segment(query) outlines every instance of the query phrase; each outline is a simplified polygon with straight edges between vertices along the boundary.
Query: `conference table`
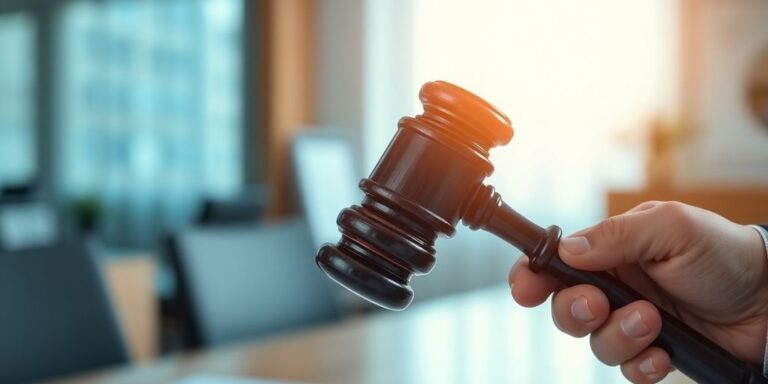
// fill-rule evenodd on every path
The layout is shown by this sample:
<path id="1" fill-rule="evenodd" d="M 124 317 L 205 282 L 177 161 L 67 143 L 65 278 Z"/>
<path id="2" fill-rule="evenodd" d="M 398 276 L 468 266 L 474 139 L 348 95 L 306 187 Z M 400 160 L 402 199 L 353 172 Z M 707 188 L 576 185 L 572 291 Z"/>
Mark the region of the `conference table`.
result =
<path id="1" fill-rule="evenodd" d="M 257 383 L 262 380 L 319 383 L 625 383 L 618 367 L 603 366 L 590 352 L 588 338 L 576 339 L 560 333 L 551 322 L 549 303 L 533 309 L 522 308 L 511 300 L 508 286 L 483 289 L 415 304 L 402 312 L 381 312 L 352 318 L 333 324 L 269 339 L 255 340 L 161 358 L 149 363 L 92 373 L 54 381 L 59 384 L 82 383 Z M 666 383 L 688 383 L 692 382 L 677 371 L 665 378 Z"/>

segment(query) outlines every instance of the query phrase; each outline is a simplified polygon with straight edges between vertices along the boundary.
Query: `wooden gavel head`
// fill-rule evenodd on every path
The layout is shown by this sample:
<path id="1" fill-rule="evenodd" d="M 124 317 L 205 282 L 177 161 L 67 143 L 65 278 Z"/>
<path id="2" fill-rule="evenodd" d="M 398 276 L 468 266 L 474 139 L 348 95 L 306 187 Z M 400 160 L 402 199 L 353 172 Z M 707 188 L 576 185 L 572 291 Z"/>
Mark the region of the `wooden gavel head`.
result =
<path id="1" fill-rule="evenodd" d="M 435 264 L 434 243 L 438 235 L 449 237 L 454 234 L 457 223 L 468 214 L 473 197 L 481 190 L 483 180 L 493 172 L 488 151 L 495 146 L 507 144 L 513 136 L 512 124 L 503 113 L 479 97 L 455 85 L 441 81 L 425 83 L 420 92 L 424 113 L 415 117 L 405 117 L 400 120 L 397 132 L 369 178 L 362 180 L 359 186 L 366 196 L 361 204 L 344 209 L 336 220 L 343 237 L 337 244 L 326 244 L 320 249 L 316 258 L 317 264 L 329 277 L 358 295 L 385 308 L 397 310 L 407 307 L 414 297 L 409 284 L 411 276 L 428 273 Z"/>

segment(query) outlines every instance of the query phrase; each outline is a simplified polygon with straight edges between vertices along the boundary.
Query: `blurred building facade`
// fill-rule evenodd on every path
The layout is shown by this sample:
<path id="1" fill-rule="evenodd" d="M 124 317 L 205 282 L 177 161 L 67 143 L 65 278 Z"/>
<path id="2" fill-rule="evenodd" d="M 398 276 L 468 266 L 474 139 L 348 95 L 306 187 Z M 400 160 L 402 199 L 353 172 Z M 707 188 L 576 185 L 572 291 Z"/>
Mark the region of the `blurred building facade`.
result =
<path id="1" fill-rule="evenodd" d="M 213 2 L 194 1 L 73 3 L 64 10 L 60 24 L 61 65 L 58 119 L 60 125 L 58 185 L 69 198 L 94 198 L 109 212 L 104 234 L 111 242 L 137 244 L 152 242 L 157 229 L 181 224 L 189 220 L 201 195 L 234 193 L 241 187 L 240 124 L 240 58 L 241 2 L 234 0 Z"/>
<path id="2" fill-rule="evenodd" d="M 0 17 L 0 49 L 15 53 L 0 63 L 0 91 L 4 101 L 0 111 L 0 183 L 24 183 L 32 181 L 41 173 L 47 173 L 52 180 L 43 180 L 63 206 L 77 211 L 88 207 L 101 223 L 101 234 L 110 244 L 134 246 L 153 244 L 159 231 L 184 224 L 195 214 L 201 197 L 234 195 L 242 186 L 242 31 L 242 0 L 204 1 L 171 0 L 167 1 L 77 1 L 41 3 L 51 17 L 38 17 L 38 7 Z M 53 59 L 44 89 L 50 93 L 52 122 L 46 146 L 37 147 L 35 117 L 42 112 L 35 109 L 37 88 L 35 53 L 41 47 L 34 34 L 37 22 L 54 31 L 43 43 Z M 41 172 L 37 151 L 50 149 L 47 172 Z"/>

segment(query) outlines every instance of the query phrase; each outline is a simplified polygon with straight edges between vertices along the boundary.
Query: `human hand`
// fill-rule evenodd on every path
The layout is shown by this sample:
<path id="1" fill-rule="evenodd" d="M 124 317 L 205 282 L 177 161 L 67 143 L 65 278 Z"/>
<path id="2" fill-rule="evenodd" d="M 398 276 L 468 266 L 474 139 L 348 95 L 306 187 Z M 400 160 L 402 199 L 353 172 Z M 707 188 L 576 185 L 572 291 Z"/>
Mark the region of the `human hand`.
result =
<path id="1" fill-rule="evenodd" d="M 553 321 L 560 330 L 575 337 L 591 335 L 590 343 L 596 358 L 609 365 L 620 365 L 625 377 L 635 383 L 657 382 L 665 377 L 671 369 L 670 358 L 664 350 L 650 345 L 657 337 L 661 328 L 661 318 L 655 304 L 671 313 L 739 358 L 755 365 L 762 364 L 768 324 L 768 259 L 762 239 L 755 229 L 734 223 L 714 213 L 678 202 L 646 202 L 621 215 L 615 216 L 561 240 L 559 250 L 562 260 L 573 268 L 591 271 L 608 271 L 647 298 L 610 311 L 607 297 L 593 285 L 581 285 L 565 288 L 551 276 L 533 273 L 528 267 L 528 257 L 523 257 L 510 269 L 509 280 L 514 300 L 525 307 L 541 305 L 553 291 L 552 307 Z"/>

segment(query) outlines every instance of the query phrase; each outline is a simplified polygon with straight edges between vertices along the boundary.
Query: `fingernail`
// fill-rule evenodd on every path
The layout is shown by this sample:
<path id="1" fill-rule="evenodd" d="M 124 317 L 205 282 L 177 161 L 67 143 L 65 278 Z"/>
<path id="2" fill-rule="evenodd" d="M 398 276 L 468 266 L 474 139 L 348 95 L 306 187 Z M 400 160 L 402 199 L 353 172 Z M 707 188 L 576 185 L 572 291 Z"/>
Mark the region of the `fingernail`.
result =
<path id="1" fill-rule="evenodd" d="M 590 309 L 586 297 L 580 296 L 572 303 L 571 308 L 571 312 L 572 316 L 578 320 L 585 322 L 593 321 L 596 318 Z"/>
<path id="2" fill-rule="evenodd" d="M 630 314 L 620 321 L 620 326 L 623 332 L 628 336 L 634 338 L 639 338 L 647 335 L 650 331 L 649 329 L 643 321 L 641 316 L 639 312 L 636 310 Z"/>
<path id="3" fill-rule="evenodd" d="M 656 370 L 651 357 L 649 357 L 645 359 L 640 363 L 639 368 L 642 373 L 646 375 L 650 375 L 651 374 L 656 373 Z"/>
<path id="4" fill-rule="evenodd" d="M 567 252 L 574 255 L 578 255 L 582 254 L 586 252 L 590 249 L 590 244 L 586 237 L 579 236 L 577 237 L 570 237 L 561 239 L 560 244 L 563 248 Z"/>
<path id="5" fill-rule="evenodd" d="M 510 289 L 510 292 L 513 296 L 514 292 L 514 283 L 510 283 L 509 285 Z"/>

